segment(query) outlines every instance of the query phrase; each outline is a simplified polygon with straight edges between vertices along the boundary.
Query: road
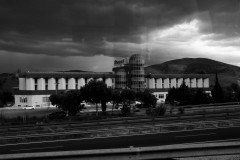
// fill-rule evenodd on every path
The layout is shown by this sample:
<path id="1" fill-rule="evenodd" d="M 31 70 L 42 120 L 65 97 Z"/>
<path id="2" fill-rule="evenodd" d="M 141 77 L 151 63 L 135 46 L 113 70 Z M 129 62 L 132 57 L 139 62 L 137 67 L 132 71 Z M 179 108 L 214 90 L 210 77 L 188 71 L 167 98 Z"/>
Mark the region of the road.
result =
<path id="1" fill-rule="evenodd" d="M 227 140 L 236 141 L 240 140 L 240 127 L 233 127 L 231 128 L 225 128 L 211 129 L 188 131 L 174 132 L 154 134 L 140 135 L 129 136 L 113 137 L 104 138 L 82 139 L 63 140 L 55 141 L 43 142 L 27 143 L 7 145 L 0 145 L 0 154 L 26 153 L 37 152 L 63 151 L 74 150 L 85 150 L 96 149 L 119 148 L 127 148 L 131 146 L 137 147 L 156 146 L 175 144 L 190 143 L 201 142 L 218 141 Z"/>

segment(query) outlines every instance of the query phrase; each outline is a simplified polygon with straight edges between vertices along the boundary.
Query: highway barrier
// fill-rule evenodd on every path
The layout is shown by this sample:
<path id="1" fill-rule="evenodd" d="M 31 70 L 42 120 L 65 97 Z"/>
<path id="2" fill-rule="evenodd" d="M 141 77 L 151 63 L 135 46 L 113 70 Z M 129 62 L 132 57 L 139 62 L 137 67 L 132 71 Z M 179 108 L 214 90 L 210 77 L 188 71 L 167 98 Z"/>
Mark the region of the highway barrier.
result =
<path id="1" fill-rule="evenodd" d="M 159 146 L 143 147 L 137 147 L 131 146 L 128 148 L 106 149 L 90 150 L 67 151 L 51 152 L 28 153 L 12 154 L 4 154 L 0 156 L 0 160 L 5 160 L 14 159 L 12 160 L 30 159 L 37 160 L 35 159 L 62 160 L 69 160 L 67 159 L 76 160 L 88 159 L 95 160 L 110 160 L 114 159 L 117 160 L 128 159 L 132 160 L 147 159 L 157 159 L 178 158 L 201 157 L 210 156 L 233 155 L 240 155 L 240 142 L 218 142 L 216 143 L 198 143 L 180 144 Z"/>

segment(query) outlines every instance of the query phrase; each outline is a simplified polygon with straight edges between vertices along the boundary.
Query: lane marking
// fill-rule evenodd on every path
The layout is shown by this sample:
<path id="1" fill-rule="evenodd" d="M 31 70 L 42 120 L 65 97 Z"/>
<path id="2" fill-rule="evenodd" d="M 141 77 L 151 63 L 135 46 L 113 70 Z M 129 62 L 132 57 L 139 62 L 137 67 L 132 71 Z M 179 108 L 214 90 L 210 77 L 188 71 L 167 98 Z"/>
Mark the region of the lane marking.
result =
<path id="1" fill-rule="evenodd" d="M 24 149 L 10 150 L 13 151 L 21 151 L 32 150 L 36 150 L 47 149 L 58 148 L 65 147 L 63 146 L 52 146 L 54 147 L 49 147 L 35 148 Z"/>
<path id="2" fill-rule="evenodd" d="M 226 139 L 224 140 L 219 140 L 205 141 L 201 141 L 186 143 L 180 143 L 183 144 L 198 144 L 209 143 L 213 143 L 226 142 L 240 142 L 240 139 Z"/>
<path id="3" fill-rule="evenodd" d="M 191 137 L 198 136 L 211 135 L 218 134 L 216 133 L 210 133 L 206 134 L 198 134 L 190 135 L 176 136 L 174 137 Z"/>

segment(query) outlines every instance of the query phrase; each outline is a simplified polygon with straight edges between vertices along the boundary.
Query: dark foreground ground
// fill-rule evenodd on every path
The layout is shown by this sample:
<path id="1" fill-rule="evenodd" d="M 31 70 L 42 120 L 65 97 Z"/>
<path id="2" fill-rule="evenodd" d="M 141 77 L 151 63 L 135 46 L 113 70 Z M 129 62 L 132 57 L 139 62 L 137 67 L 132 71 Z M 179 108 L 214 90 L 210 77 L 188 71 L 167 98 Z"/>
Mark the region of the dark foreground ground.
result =
<path id="1" fill-rule="evenodd" d="M 212 141 L 212 142 L 225 140 L 232 141 L 236 141 L 240 139 L 240 127 L 233 127 L 231 128 L 224 128 L 212 129 L 189 131 L 173 132 L 167 133 L 153 134 L 141 135 L 127 136 L 113 137 L 103 138 L 83 139 L 79 140 L 79 139 L 66 140 L 52 141 L 46 142 L 28 143 L 1 145 L 0 148 L 0 154 L 26 153 L 35 152 L 46 152 L 57 151 L 80 150 L 102 149 L 115 148 L 127 148 L 132 146 L 136 147 L 157 146 L 175 144 L 190 143 Z"/>

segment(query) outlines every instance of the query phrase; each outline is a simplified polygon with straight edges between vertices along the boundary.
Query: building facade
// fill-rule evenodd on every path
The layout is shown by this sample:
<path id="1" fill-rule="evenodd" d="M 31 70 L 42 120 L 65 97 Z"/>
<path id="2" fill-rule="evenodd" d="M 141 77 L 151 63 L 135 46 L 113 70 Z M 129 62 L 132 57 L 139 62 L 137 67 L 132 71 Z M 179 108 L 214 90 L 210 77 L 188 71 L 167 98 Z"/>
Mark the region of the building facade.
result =
<path id="1" fill-rule="evenodd" d="M 210 75 L 204 74 L 150 74 L 145 76 L 146 84 L 146 88 L 147 88 L 155 95 L 158 100 L 158 102 L 165 102 L 168 92 L 168 90 L 174 87 L 175 88 L 179 88 L 183 83 L 183 82 L 190 88 L 196 89 L 200 88 L 204 90 L 205 92 L 210 94 L 211 92 L 209 86 L 210 88 L 210 83 L 209 79 Z"/>
<path id="2" fill-rule="evenodd" d="M 114 87 L 114 74 L 107 72 L 103 73 L 85 72 L 25 72 L 19 74 L 19 90 L 15 92 L 15 106 L 22 107 L 50 107 L 51 105 L 49 98 L 51 94 L 56 94 L 70 90 L 80 89 L 82 87 L 87 83 L 94 79 L 98 81 L 103 81 L 109 87 Z"/>
<path id="3" fill-rule="evenodd" d="M 51 107 L 51 104 L 49 100 L 50 95 L 71 90 L 79 89 L 89 82 L 94 79 L 98 81 L 102 81 L 109 87 L 117 89 L 123 89 L 127 88 L 132 89 L 136 91 L 142 91 L 146 89 L 150 90 L 154 94 L 158 100 L 158 102 L 164 102 L 167 96 L 168 90 L 173 87 L 178 88 L 184 82 L 188 87 L 193 88 L 203 88 L 206 92 L 210 92 L 209 85 L 209 75 L 205 74 L 144 74 L 144 58 L 140 55 L 136 54 L 128 58 L 123 59 L 114 61 L 114 65 L 113 72 L 25 72 L 19 74 L 19 89 L 15 93 L 15 106 L 22 107 Z"/>
<path id="4" fill-rule="evenodd" d="M 113 72 L 115 76 L 115 88 L 118 89 L 122 89 L 127 88 L 132 89 L 138 91 L 146 89 L 145 84 L 144 63 L 144 59 L 142 55 L 136 54 L 134 55 L 132 55 L 129 59 L 127 58 L 120 60 L 116 60 L 114 61 L 114 65 Z"/>

